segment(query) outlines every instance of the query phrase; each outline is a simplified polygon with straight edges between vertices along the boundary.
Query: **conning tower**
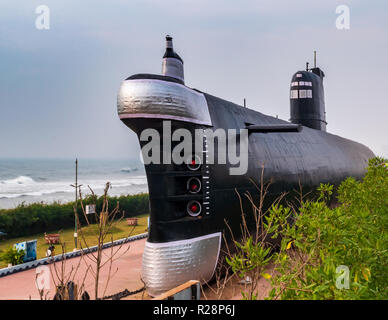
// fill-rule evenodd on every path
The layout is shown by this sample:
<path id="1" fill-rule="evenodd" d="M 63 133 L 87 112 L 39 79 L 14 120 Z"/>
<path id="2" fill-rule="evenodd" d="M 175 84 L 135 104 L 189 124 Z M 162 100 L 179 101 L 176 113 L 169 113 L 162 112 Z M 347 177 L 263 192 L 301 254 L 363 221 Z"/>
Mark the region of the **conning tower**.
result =
<path id="1" fill-rule="evenodd" d="M 300 124 L 317 130 L 326 131 L 326 124 L 327 126 L 325 107 L 323 81 L 324 73 L 320 68 L 316 67 L 316 52 L 314 52 L 314 68 L 308 68 L 308 63 L 306 63 L 306 71 L 299 71 L 293 75 L 291 82 L 290 95 L 290 121 L 295 124 Z"/>

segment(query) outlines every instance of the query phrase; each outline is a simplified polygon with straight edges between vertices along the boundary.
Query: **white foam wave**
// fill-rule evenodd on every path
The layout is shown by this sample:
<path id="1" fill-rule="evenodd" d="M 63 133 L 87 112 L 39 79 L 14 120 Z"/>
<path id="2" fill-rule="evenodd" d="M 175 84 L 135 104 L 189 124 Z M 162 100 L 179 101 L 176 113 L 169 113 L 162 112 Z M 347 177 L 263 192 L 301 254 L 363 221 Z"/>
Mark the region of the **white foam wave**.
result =
<path id="1" fill-rule="evenodd" d="M 20 177 L 13 179 L 1 181 L 0 186 L 0 198 L 16 198 L 29 196 L 34 197 L 41 197 L 47 195 L 58 193 L 74 193 L 74 188 L 70 185 L 74 183 L 69 181 L 45 182 L 37 182 L 28 177 L 20 176 Z M 147 184 L 146 176 L 133 176 L 126 179 L 119 179 L 110 181 L 113 190 L 130 188 L 131 187 L 146 186 Z M 84 181 L 80 180 L 79 183 L 83 185 L 82 189 L 83 193 L 88 194 L 89 192 L 88 184 L 97 194 L 105 188 L 106 180 L 99 180 Z"/>
<path id="2" fill-rule="evenodd" d="M 11 185 L 30 185 L 35 183 L 35 181 L 31 178 L 27 176 L 18 176 L 17 178 L 6 180 L 0 181 L 0 184 Z"/>

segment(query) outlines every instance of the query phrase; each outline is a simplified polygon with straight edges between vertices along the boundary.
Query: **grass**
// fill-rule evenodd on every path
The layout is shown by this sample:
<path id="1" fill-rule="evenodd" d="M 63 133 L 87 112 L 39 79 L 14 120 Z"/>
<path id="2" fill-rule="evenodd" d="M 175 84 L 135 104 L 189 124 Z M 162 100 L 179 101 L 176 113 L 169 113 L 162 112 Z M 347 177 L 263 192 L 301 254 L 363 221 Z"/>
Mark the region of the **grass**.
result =
<path id="1" fill-rule="evenodd" d="M 133 230 L 133 227 L 127 225 L 126 219 L 117 222 L 111 231 L 112 231 L 113 240 L 116 240 L 143 233 L 147 231 L 147 224 L 148 214 L 138 215 L 138 224 Z M 45 242 L 44 234 L 40 233 L 32 236 L 15 238 L 3 240 L 0 240 L 0 251 L 7 249 L 17 243 L 37 239 L 37 259 L 44 258 L 46 255 L 46 251 L 49 245 Z M 62 243 L 65 243 L 67 252 L 74 250 L 74 228 L 68 228 L 70 229 L 46 231 L 49 233 L 60 233 L 60 239 Z M 97 245 L 97 240 L 96 236 L 98 232 L 98 226 L 95 224 L 83 227 L 83 235 L 89 247 L 92 246 Z M 55 254 L 61 254 L 61 247 L 59 243 L 56 246 Z M 7 267 L 7 263 L 3 261 L 0 261 L 0 268 Z M 111 241 L 110 237 L 107 237 L 107 242 Z"/>

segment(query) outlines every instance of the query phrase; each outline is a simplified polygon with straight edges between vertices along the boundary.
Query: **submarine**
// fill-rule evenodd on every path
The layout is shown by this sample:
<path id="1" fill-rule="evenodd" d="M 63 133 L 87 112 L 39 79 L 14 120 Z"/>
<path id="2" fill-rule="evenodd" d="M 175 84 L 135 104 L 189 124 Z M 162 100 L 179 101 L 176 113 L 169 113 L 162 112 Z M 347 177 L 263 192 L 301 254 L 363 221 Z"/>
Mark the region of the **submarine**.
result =
<path id="1" fill-rule="evenodd" d="M 226 229 L 225 220 L 237 235 L 240 229 L 242 208 L 248 209 L 250 204 L 242 198 L 242 204 L 236 193 L 250 192 L 253 198 L 259 198 L 258 189 L 251 181 L 260 182 L 260 178 L 271 183 L 266 200 L 268 205 L 281 194 L 303 187 L 305 191 L 314 190 L 322 183 L 338 184 L 348 177 L 361 178 L 373 153 L 369 148 L 361 144 L 327 132 L 323 82 L 324 72 L 314 63 L 314 67 L 298 71 L 292 76 L 290 87 L 290 121 L 282 120 L 225 100 L 186 85 L 184 79 L 184 61 L 174 50 L 171 36 L 166 36 L 166 52 L 163 57 L 162 74 L 135 74 L 122 81 L 117 98 L 117 109 L 120 120 L 137 134 L 144 158 L 147 154 L 152 134 L 158 134 L 164 138 L 155 139 L 152 160 L 144 163 L 148 183 L 150 208 L 149 231 L 143 254 L 142 277 L 150 296 L 158 295 L 189 280 L 209 281 L 213 277 L 220 258 Z M 163 161 L 169 158 L 166 152 L 179 144 L 181 140 L 165 134 L 168 130 L 172 132 L 184 131 L 198 136 L 198 132 L 202 133 L 200 142 L 190 142 L 200 150 L 182 156 L 185 162 Z M 235 160 L 237 156 L 247 161 L 239 171 Z M 235 147 L 236 155 L 230 152 Z M 224 134 L 210 136 L 216 132 Z"/>

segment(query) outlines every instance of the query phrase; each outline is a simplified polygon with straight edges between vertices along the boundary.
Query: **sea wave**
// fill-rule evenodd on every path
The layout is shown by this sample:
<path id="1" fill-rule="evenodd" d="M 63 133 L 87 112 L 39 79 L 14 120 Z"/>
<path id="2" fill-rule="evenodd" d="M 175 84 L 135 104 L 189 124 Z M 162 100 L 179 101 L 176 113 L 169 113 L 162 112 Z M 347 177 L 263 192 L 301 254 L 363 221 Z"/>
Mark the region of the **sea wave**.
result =
<path id="1" fill-rule="evenodd" d="M 13 193 L 7 194 L 0 194 L 0 199 L 9 199 L 22 197 L 33 196 L 41 196 L 58 193 L 64 193 L 64 191 L 46 190 L 48 191 L 39 191 L 22 193 L 11 194 Z"/>
<path id="2" fill-rule="evenodd" d="M 0 184 L 11 185 L 30 185 L 36 183 L 31 177 L 25 176 L 18 176 L 17 178 L 0 181 Z"/>
<path id="3" fill-rule="evenodd" d="M 0 182 L 0 199 L 10 199 L 29 196 L 32 197 L 43 197 L 49 195 L 55 194 L 74 193 L 74 188 L 70 185 L 74 182 L 66 181 L 47 182 L 47 181 L 38 182 L 29 177 L 24 176 L 20 176 L 14 179 L 5 180 Z M 117 179 L 110 181 L 112 189 L 125 189 L 125 188 L 146 186 L 147 184 L 146 176 L 132 176 L 125 179 Z M 80 180 L 79 184 L 83 184 L 82 191 L 86 194 L 90 192 L 88 186 L 97 193 L 105 188 L 106 180 L 98 179 L 92 179 L 94 180 L 84 181 Z"/>

